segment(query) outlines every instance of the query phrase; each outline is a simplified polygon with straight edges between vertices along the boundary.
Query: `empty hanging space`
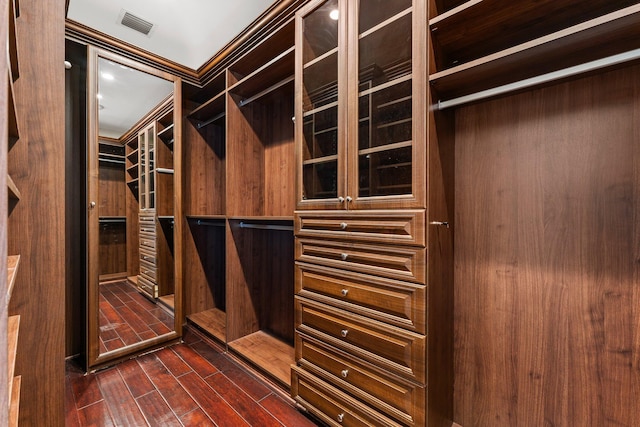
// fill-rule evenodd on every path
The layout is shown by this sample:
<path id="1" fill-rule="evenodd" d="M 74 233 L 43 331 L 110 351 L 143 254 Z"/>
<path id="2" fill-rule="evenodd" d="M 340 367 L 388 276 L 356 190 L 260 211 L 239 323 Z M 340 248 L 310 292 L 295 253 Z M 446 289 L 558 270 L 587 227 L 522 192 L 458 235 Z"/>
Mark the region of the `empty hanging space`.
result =
<path id="1" fill-rule="evenodd" d="M 184 241 L 185 255 L 183 269 L 185 288 L 184 297 L 187 316 L 188 321 L 223 343 L 226 343 L 226 321 L 225 256 L 225 237 L 226 221 L 224 216 L 187 216 L 188 227 Z"/>
<path id="2" fill-rule="evenodd" d="M 230 219 L 229 224 L 227 250 L 227 320 L 227 333 L 229 348 L 283 385 L 288 387 L 290 383 L 290 367 L 294 360 L 294 246 L 292 221 L 288 220 L 262 220 Z"/>

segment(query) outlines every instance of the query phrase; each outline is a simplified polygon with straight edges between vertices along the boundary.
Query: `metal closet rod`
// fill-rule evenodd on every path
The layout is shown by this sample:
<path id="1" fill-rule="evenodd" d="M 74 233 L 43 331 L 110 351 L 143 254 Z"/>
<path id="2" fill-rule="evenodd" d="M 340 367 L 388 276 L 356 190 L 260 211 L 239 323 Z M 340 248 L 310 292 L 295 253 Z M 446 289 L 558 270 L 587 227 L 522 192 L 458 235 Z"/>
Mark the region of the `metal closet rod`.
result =
<path id="1" fill-rule="evenodd" d="M 266 224 L 259 224 L 240 222 L 240 228 L 255 229 L 273 230 L 288 231 L 292 231 L 294 230 L 293 226 L 276 225 Z"/>
<path id="2" fill-rule="evenodd" d="M 441 110 L 503 94 L 569 77 L 580 74 L 635 60 L 640 58 L 640 49 L 633 50 L 592 61 L 553 72 L 537 76 L 501 86 L 444 101 L 438 101 L 437 108 Z"/>
<path id="3" fill-rule="evenodd" d="M 223 112 L 204 122 L 200 123 L 197 124 L 197 128 L 200 129 L 207 126 L 212 123 L 225 116 L 227 112 Z"/>
<path id="4" fill-rule="evenodd" d="M 197 221 L 196 219 L 196 225 L 201 226 L 209 226 L 224 227 L 226 223 L 222 222 L 210 222 L 198 219 Z"/>
<path id="5" fill-rule="evenodd" d="M 292 75 L 277 83 L 252 96 L 246 99 L 241 100 L 238 104 L 241 107 L 245 106 L 252 102 L 273 91 L 285 85 L 294 80 L 295 76 Z"/>
<path id="6" fill-rule="evenodd" d="M 123 160 L 117 160 L 101 157 L 99 157 L 99 162 L 105 162 L 119 164 L 125 164 L 125 161 Z"/>

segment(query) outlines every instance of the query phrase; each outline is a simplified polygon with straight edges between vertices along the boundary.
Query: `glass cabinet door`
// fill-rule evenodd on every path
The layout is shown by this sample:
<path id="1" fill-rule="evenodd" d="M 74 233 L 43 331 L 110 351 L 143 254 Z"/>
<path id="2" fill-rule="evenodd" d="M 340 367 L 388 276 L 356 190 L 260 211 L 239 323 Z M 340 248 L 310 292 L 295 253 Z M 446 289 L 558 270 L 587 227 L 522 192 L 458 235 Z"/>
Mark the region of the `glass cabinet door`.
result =
<path id="1" fill-rule="evenodd" d="M 147 130 L 147 138 L 146 138 L 148 149 L 147 147 L 148 161 L 148 182 L 147 205 L 147 209 L 155 209 L 155 147 L 156 143 L 155 132 L 155 124 L 150 126 Z"/>
<path id="2" fill-rule="evenodd" d="M 352 208 L 369 207 L 387 207 L 390 199 L 400 207 L 416 206 L 416 186 L 424 187 L 424 183 L 418 184 L 417 177 L 422 179 L 424 171 L 417 171 L 415 167 L 425 162 L 417 163 L 417 149 L 422 158 L 425 138 L 424 131 L 416 132 L 417 126 L 424 126 L 424 123 L 414 123 L 416 101 L 413 97 L 424 98 L 425 94 L 417 94 L 413 70 L 416 54 L 423 54 L 414 52 L 414 12 L 412 0 L 358 0 L 356 13 L 357 21 L 350 29 L 350 41 L 357 49 L 350 50 L 349 57 L 358 74 L 350 80 L 349 95 L 357 98 L 348 105 L 357 105 L 357 112 L 350 114 L 350 120 L 357 120 L 357 126 L 350 122 L 349 145 L 349 170 L 348 193 L 353 199 Z"/>
<path id="3" fill-rule="evenodd" d="M 145 129 L 139 133 L 138 137 L 139 157 L 139 180 L 140 178 L 139 187 L 139 199 L 140 209 L 143 210 L 147 208 L 147 147 L 146 142 L 147 134 Z"/>
<path id="4" fill-rule="evenodd" d="M 342 1 L 337 0 L 313 1 L 299 12 L 297 18 L 296 69 L 298 89 L 296 102 L 297 132 L 300 146 L 298 163 L 301 170 L 298 174 L 298 206 L 322 208 L 341 207 L 345 193 L 344 172 L 345 165 L 344 129 L 340 96 L 342 83 L 339 83 L 344 69 L 342 56 L 339 45 L 346 15 Z"/>

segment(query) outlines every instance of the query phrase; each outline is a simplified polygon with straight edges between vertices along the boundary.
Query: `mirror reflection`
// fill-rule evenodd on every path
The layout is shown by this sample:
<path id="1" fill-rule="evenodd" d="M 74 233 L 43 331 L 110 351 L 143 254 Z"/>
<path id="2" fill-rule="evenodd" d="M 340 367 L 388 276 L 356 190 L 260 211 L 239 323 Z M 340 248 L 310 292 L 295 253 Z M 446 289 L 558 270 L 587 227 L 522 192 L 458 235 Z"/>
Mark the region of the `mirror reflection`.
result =
<path id="1" fill-rule="evenodd" d="M 174 268 L 173 243 L 174 237 L 173 186 L 173 96 L 174 82 L 138 70 L 106 58 L 98 58 L 97 82 L 98 132 L 99 255 L 99 301 L 99 355 L 134 345 L 169 333 L 174 330 Z"/>

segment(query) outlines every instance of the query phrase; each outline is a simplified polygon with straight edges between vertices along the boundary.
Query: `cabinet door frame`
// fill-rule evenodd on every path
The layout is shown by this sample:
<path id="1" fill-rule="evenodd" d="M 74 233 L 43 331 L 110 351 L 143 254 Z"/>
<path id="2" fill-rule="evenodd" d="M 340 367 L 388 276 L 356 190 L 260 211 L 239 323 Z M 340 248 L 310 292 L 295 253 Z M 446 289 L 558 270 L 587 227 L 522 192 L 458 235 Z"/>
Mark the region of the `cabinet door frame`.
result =
<path id="1" fill-rule="evenodd" d="M 427 11 L 426 2 L 421 0 L 412 0 L 412 33 L 412 174 L 411 178 L 412 194 L 358 197 L 359 185 L 358 149 L 359 129 L 358 117 L 359 87 L 359 41 L 358 20 L 360 1 L 352 2 L 349 13 L 348 34 L 349 55 L 348 60 L 348 99 L 347 157 L 347 194 L 351 200 L 348 204 L 347 209 L 399 209 L 426 208 L 427 168 L 427 151 L 426 146 L 428 127 L 427 114 L 428 110 L 427 87 L 427 52 L 426 33 Z"/>
<path id="2" fill-rule="evenodd" d="M 317 210 L 338 209 L 345 209 L 347 204 L 346 200 L 347 152 L 346 144 L 347 140 L 346 126 L 347 122 L 347 87 L 346 83 L 348 79 L 347 60 L 347 36 L 346 19 L 339 19 L 338 30 L 337 74 L 338 82 L 338 131 L 337 154 L 337 196 L 333 198 L 321 199 L 304 199 L 303 168 L 303 146 L 304 142 L 303 115 L 303 68 L 304 62 L 302 49 L 304 44 L 303 31 L 303 19 L 328 0 L 313 0 L 296 12 L 296 19 L 295 47 L 295 134 L 296 142 L 295 146 L 296 166 L 296 208 L 303 210 L 313 209 Z M 348 0 L 338 0 L 339 16 L 348 17 Z"/>

